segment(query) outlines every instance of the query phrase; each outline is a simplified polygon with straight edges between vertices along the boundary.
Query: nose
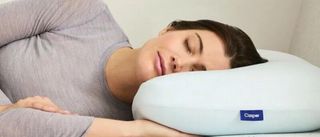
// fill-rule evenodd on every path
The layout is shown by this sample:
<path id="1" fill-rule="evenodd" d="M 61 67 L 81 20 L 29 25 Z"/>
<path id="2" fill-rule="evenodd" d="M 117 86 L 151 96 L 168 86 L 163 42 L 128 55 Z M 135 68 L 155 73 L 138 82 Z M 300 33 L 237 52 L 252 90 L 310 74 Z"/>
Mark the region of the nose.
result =
<path id="1" fill-rule="evenodd" d="M 178 64 L 175 57 L 171 57 L 171 61 L 170 64 L 172 72 L 174 73 L 179 71 L 178 66 Z"/>
<path id="2" fill-rule="evenodd" d="M 197 62 L 194 59 L 190 58 L 180 58 L 172 56 L 171 59 L 170 63 L 170 67 L 172 71 L 172 73 L 182 72 L 189 71 L 191 70 L 193 62 Z"/>

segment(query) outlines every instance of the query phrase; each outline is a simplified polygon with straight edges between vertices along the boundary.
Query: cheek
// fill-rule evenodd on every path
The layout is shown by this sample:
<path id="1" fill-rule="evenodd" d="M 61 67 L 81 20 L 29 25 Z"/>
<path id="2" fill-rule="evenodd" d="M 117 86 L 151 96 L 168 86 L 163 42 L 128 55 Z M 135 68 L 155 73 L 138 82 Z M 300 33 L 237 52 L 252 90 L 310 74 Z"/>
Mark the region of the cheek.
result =
<path id="1" fill-rule="evenodd" d="M 160 51 L 162 54 L 167 55 L 173 55 L 179 52 L 179 42 L 176 38 L 172 37 L 157 37 L 159 38 L 152 39 L 145 43 L 143 47 L 141 49 L 139 54 L 137 58 L 136 67 L 136 76 L 139 81 L 139 82 L 143 82 L 157 76 L 157 72 L 155 68 L 155 58 L 157 54 L 157 51 Z"/>
<path id="2" fill-rule="evenodd" d="M 158 45 L 161 47 L 172 47 L 178 43 L 177 40 L 178 39 L 172 36 L 171 37 L 169 36 L 165 36 L 167 37 L 162 37 L 157 40 Z"/>
<path id="3" fill-rule="evenodd" d="M 182 44 L 181 40 L 177 39 L 179 38 L 171 37 L 167 37 L 165 38 L 164 38 L 160 40 L 159 40 L 157 44 L 160 50 L 167 52 L 176 53 L 180 51 L 182 46 Z"/>
<path id="4" fill-rule="evenodd" d="M 157 49 L 153 46 L 152 45 L 151 46 L 152 42 L 148 42 L 144 45 L 143 49 L 142 47 L 137 58 L 136 65 L 136 76 L 139 82 L 143 82 L 152 78 L 156 76 L 157 76 L 156 72 L 154 68 L 154 62 Z"/>

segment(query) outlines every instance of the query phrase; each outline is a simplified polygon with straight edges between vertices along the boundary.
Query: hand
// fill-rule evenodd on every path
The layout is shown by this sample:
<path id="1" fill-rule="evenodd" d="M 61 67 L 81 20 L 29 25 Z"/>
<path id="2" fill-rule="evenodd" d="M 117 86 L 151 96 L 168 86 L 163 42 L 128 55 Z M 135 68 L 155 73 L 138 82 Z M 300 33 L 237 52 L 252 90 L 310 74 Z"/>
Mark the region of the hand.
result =
<path id="1" fill-rule="evenodd" d="M 147 120 L 135 120 L 139 132 L 138 135 L 144 137 L 200 137 L 196 135 L 193 135 L 181 132 L 171 128 L 167 127 L 164 126 Z"/>
<path id="2" fill-rule="evenodd" d="M 15 104 L 7 105 L 6 110 L 17 108 L 31 108 L 40 110 L 49 112 L 65 114 L 70 115 L 76 113 L 72 113 L 68 111 L 64 110 L 60 108 L 51 101 L 48 97 L 35 96 L 33 97 L 29 97 L 24 99 L 18 100 Z"/>

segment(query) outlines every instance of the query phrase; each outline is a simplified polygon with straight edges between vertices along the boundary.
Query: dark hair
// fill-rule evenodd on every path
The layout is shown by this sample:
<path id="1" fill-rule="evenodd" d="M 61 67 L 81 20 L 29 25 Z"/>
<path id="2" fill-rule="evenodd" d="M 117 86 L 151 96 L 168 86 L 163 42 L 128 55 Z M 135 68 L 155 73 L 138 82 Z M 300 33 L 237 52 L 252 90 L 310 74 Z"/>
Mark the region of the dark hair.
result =
<path id="1" fill-rule="evenodd" d="M 243 31 L 239 28 L 218 22 L 210 20 L 206 20 L 188 21 L 179 20 L 177 21 L 173 21 L 173 22 L 169 24 L 169 31 L 172 30 L 186 30 L 191 29 L 208 30 L 215 33 L 217 35 L 221 38 L 224 43 L 225 47 L 224 46 L 225 54 L 232 59 L 230 59 L 230 64 L 231 68 L 235 68 L 245 66 L 262 63 L 264 63 L 268 61 L 260 56 L 255 47 L 252 41 L 248 35 Z"/>

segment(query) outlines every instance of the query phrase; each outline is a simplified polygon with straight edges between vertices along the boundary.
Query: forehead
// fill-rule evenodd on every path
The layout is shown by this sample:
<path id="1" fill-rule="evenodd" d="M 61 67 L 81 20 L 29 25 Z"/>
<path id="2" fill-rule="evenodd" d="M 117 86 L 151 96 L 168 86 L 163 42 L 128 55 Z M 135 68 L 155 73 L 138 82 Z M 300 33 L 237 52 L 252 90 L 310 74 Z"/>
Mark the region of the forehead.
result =
<path id="1" fill-rule="evenodd" d="M 206 66 L 207 70 L 215 70 L 226 69 L 230 68 L 230 57 L 227 57 L 225 54 L 225 47 L 223 42 L 221 38 L 213 32 L 204 30 L 192 30 L 194 31 L 190 33 L 198 33 L 201 38 L 203 45 L 203 53 L 200 58 L 200 62 Z"/>

